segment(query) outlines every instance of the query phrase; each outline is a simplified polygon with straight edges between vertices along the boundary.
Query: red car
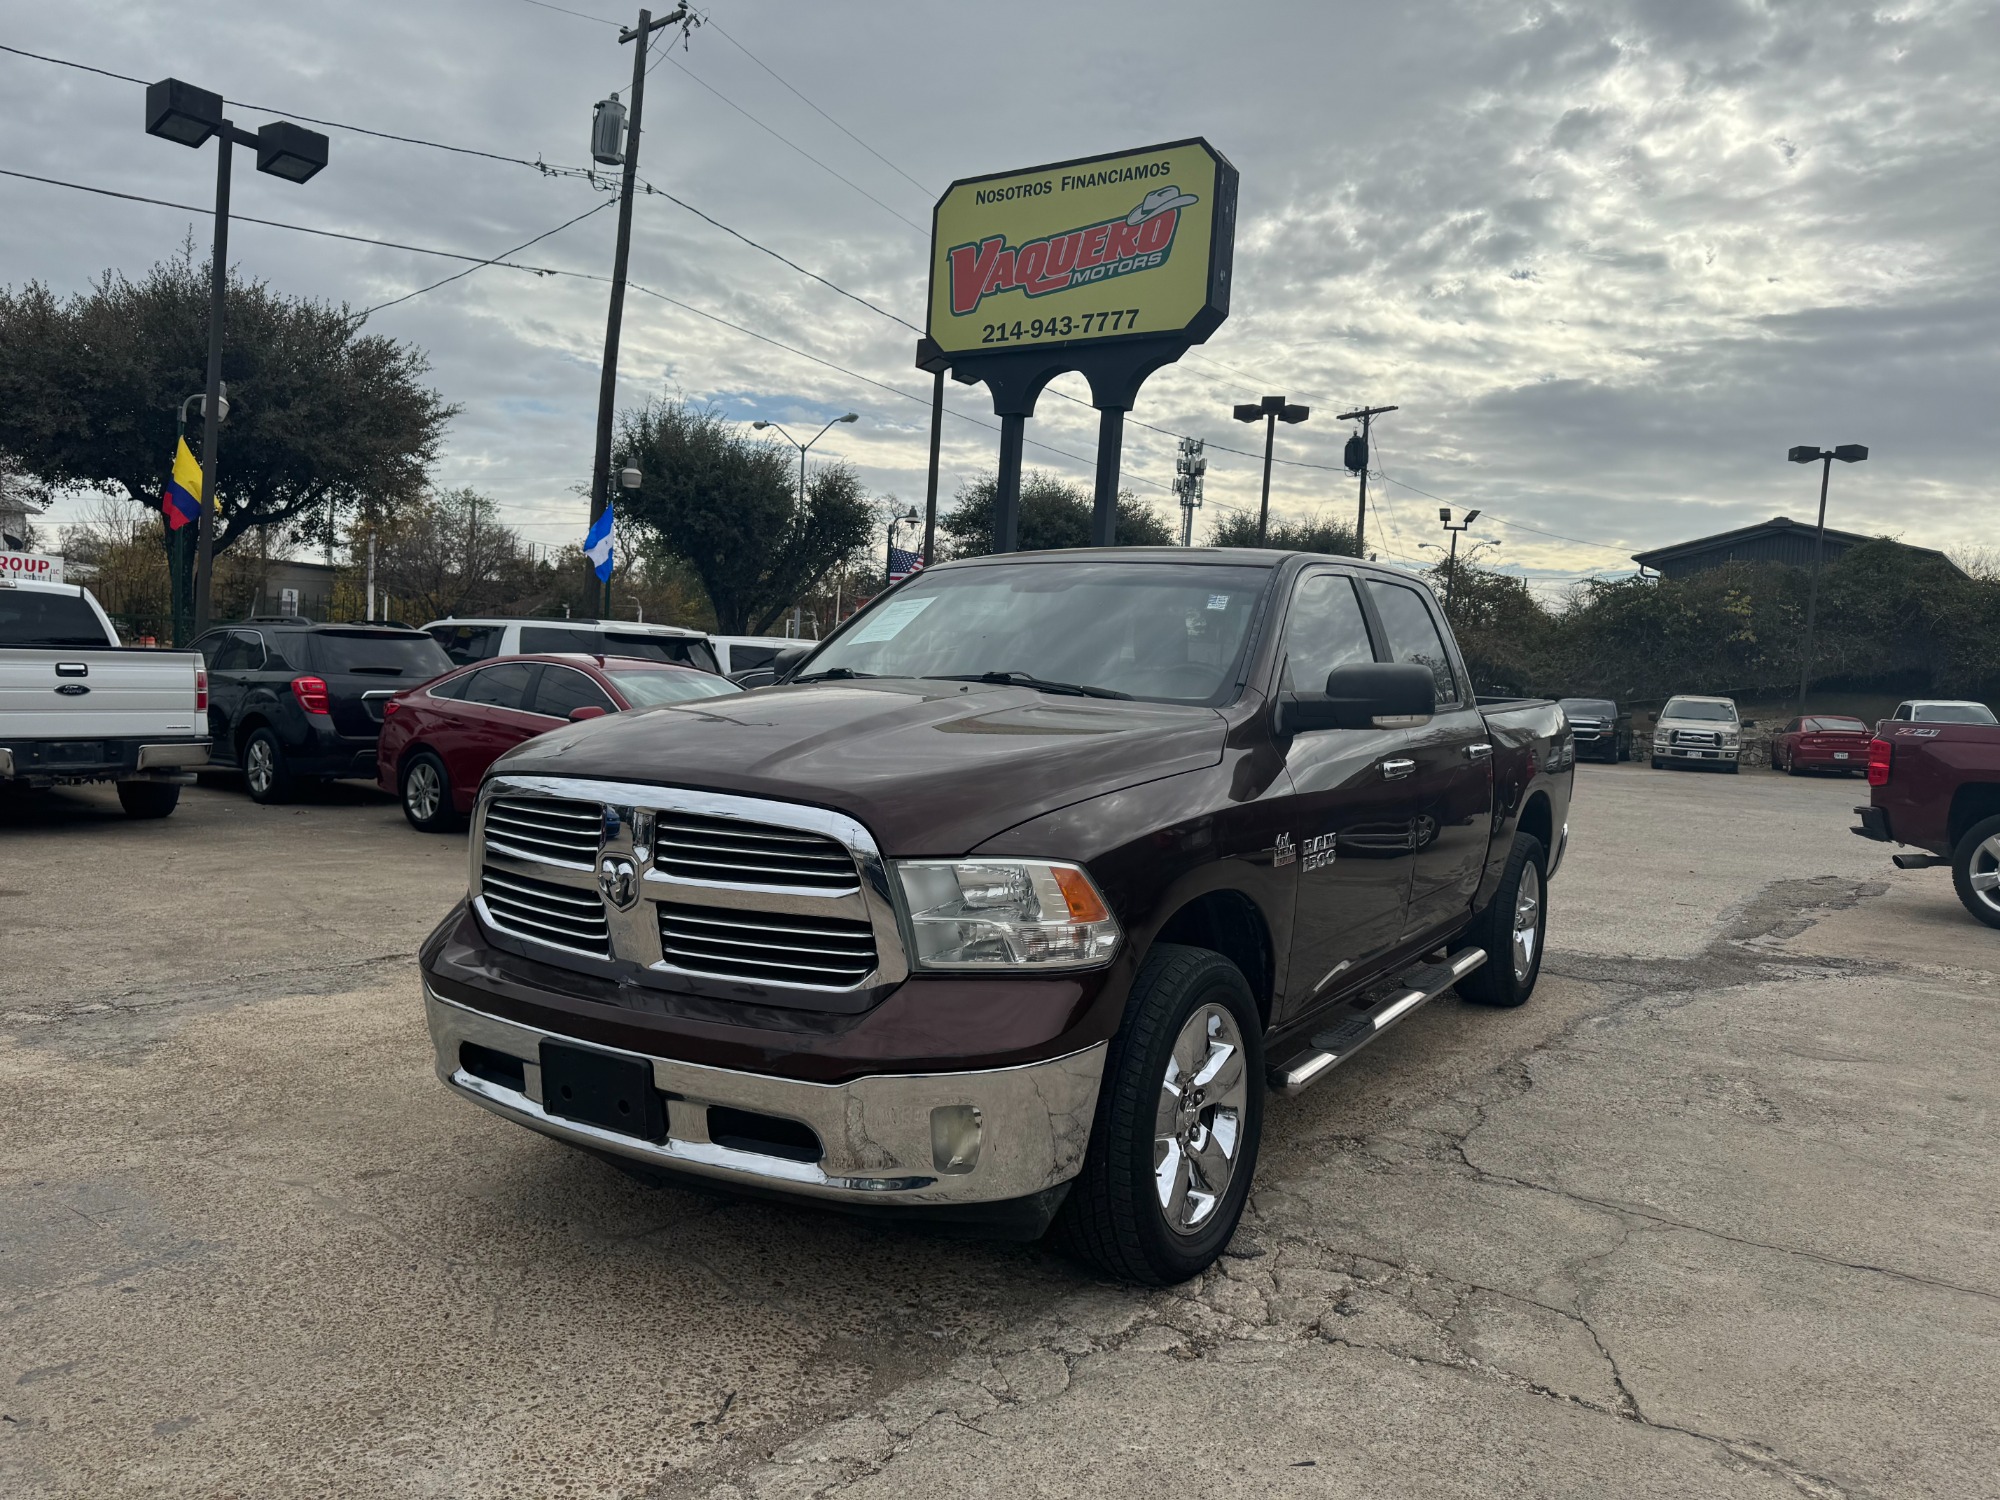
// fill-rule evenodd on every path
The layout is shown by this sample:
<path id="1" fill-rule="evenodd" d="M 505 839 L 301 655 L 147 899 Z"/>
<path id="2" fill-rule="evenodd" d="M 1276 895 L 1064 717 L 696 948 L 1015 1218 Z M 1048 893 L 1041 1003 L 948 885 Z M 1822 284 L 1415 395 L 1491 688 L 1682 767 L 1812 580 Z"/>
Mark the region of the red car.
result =
<path id="1" fill-rule="evenodd" d="M 1795 776 L 1810 770 L 1865 772 L 1872 730 L 1862 721 L 1853 717 L 1818 715 L 1791 719 L 1771 740 L 1771 765 Z"/>
<path id="2" fill-rule="evenodd" d="M 627 710 L 739 693 L 743 690 L 719 675 L 651 660 L 570 654 L 504 656 L 462 668 L 387 699 L 377 755 L 378 786 L 399 796 L 407 820 L 420 831 L 435 832 L 456 828 L 471 811 L 485 770 L 503 753 L 518 744 L 569 722 Z"/>

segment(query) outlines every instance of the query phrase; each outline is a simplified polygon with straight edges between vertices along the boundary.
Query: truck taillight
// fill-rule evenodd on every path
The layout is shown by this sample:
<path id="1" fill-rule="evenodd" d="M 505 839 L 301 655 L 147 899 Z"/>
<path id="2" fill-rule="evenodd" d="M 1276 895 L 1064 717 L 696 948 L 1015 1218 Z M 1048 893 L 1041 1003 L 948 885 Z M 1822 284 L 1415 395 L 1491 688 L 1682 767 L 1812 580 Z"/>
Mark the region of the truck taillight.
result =
<path id="1" fill-rule="evenodd" d="M 206 713 L 208 708 L 209 685 L 205 664 L 197 663 L 196 667 L 195 696 L 195 713 L 200 714 Z"/>
<path id="2" fill-rule="evenodd" d="M 1867 781 L 1870 786 L 1882 786 L 1888 784 L 1890 777 L 1892 754 L 1891 742 L 1876 737 L 1870 742 L 1867 772 Z"/>
<path id="3" fill-rule="evenodd" d="M 325 715 L 330 713 L 330 708 L 327 685 L 322 678 L 315 676 L 301 676 L 292 680 L 291 687 L 302 708 L 308 713 Z"/>

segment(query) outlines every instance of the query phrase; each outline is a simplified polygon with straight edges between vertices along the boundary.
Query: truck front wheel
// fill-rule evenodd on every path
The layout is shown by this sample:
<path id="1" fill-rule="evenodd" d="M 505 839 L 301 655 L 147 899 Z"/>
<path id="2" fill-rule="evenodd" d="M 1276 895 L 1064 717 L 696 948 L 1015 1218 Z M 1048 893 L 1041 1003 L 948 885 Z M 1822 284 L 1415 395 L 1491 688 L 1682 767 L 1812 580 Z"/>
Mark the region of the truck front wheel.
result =
<path id="1" fill-rule="evenodd" d="M 1977 822 L 1961 837 L 1952 857 L 1952 870 L 1955 889 L 1967 911 L 1989 927 L 2000 928 L 2000 815 Z"/>
<path id="2" fill-rule="evenodd" d="M 1250 1188 L 1260 1140 L 1264 1089 L 1261 1017 L 1243 973 L 1219 952 L 1161 943 L 1149 953 L 1135 981 L 1122 1026 L 1109 1047 L 1088 1156 L 1056 1224 L 1059 1243 L 1111 1276 L 1142 1284 L 1163 1285 L 1186 1281 L 1214 1263 L 1234 1233 Z"/>
<path id="3" fill-rule="evenodd" d="M 1456 986 L 1461 996 L 1477 1003 L 1506 1007 L 1520 1006 L 1532 995 L 1542 961 L 1547 920 L 1544 845 L 1531 834 L 1517 833 L 1500 887 L 1471 930 L 1471 945 L 1486 949 L 1488 961 Z"/>

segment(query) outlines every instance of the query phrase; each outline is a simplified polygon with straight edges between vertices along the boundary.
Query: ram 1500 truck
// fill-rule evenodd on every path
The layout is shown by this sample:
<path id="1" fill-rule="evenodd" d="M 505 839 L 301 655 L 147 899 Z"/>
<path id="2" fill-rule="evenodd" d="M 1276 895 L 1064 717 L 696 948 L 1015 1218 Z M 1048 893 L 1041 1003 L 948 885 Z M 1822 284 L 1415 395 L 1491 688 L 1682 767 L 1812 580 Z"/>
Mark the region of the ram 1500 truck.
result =
<path id="1" fill-rule="evenodd" d="M 0 579 L 0 788 L 115 781 L 122 806 L 130 817 L 163 818 L 175 809 L 181 788 L 208 759 L 206 671 L 199 655 L 124 647 L 96 599 L 76 585 Z"/>
<path id="2" fill-rule="evenodd" d="M 1893 863 L 1904 869 L 1950 864 L 1957 894 L 1968 912 L 1987 926 L 2000 928 L 2000 727 L 1964 721 L 1913 721 L 1884 720 L 1868 749 L 1869 804 L 1855 809 L 1861 821 L 1851 831 L 1874 840 L 1905 844 L 1927 852 L 1892 856 Z"/>
<path id="3" fill-rule="evenodd" d="M 1479 704 L 1434 596 L 1409 575 L 1351 560 L 1264 550 L 1107 549 L 984 557 L 930 568 L 879 599 L 765 690 L 562 727 L 501 757 L 481 786 L 470 835 L 470 893 L 422 946 L 421 970 L 439 1077 L 499 1115 L 636 1169 L 1037 1234 L 1049 1228 L 1110 1274 L 1150 1284 L 1192 1276 L 1219 1255 L 1239 1219 L 1258 1151 L 1265 1088 L 1303 1089 L 1445 990 L 1497 1006 L 1527 1000 L 1543 960 L 1547 885 L 1562 860 L 1574 762 L 1567 724 L 1552 701 Z"/>

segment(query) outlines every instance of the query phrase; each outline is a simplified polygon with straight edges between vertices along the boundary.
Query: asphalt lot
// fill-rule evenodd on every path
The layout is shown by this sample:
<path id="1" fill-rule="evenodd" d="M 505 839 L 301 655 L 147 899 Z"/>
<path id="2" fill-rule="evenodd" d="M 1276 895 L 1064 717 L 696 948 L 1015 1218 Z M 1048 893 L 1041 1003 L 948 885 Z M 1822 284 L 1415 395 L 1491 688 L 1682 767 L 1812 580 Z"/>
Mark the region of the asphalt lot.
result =
<path id="1" fill-rule="evenodd" d="M 1259 1192 L 1230 1256 L 1201 1284 L 1146 1294 L 1100 1283 L 1050 1252 L 892 1232 L 806 1209 L 654 1190 L 446 1096 L 432 1077 L 411 952 L 465 883 L 463 843 L 409 833 L 391 801 L 355 784 L 295 808 L 258 808 L 236 790 L 191 790 L 168 822 L 126 823 L 108 790 L 72 792 L 0 821 L 0 1492 L 29 1496 L 1466 1495 L 1992 1496 L 2000 1469 L 2000 949 L 1953 899 L 1946 870 L 1903 873 L 1847 829 L 1859 782 L 1707 775 L 1582 766 L 1569 862 L 1553 886 L 1550 960 L 1533 1003 L 1501 1014 L 1441 1000 L 1299 1100 L 1271 1102 Z"/>

